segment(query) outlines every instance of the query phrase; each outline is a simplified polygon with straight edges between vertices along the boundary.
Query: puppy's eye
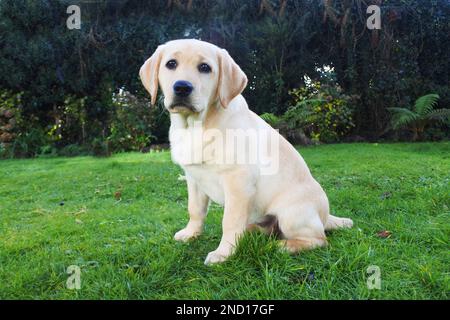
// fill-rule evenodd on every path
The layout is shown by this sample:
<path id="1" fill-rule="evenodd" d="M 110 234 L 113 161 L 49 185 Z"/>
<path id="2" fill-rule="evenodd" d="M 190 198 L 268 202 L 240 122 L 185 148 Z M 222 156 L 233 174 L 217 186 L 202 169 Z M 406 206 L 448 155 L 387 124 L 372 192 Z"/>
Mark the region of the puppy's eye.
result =
<path id="1" fill-rule="evenodd" d="M 177 66 L 177 61 L 173 59 L 171 60 L 170 60 L 166 63 L 166 67 L 171 70 L 175 69 Z"/>
<path id="2" fill-rule="evenodd" d="M 211 72 L 211 68 L 208 64 L 204 63 L 203 63 L 198 66 L 198 68 L 199 72 L 204 73 L 209 73 Z"/>

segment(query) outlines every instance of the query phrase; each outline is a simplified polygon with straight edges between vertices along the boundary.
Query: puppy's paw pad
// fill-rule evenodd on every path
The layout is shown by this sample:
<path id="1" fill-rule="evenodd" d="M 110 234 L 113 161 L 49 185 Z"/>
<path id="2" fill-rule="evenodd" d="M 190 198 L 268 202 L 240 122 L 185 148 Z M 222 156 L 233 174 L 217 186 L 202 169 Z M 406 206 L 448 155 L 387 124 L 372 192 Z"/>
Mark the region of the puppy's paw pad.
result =
<path id="1" fill-rule="evenodd" d="M 219 253 L 215 251 L 211 251 L 207 256 L 204 263 L 206 264 L 204 265 L 210 265 L 223 262 L 227 259 L 227 256 Z"/>
<path id="2" fill-rule="evenodd" d="M 179 231 L 174 235 L 174 239 L 177 241 L 187 242 L 188 241 L 196 237 L 200 234 L 200 232 L 196 232 L 185 228 Z"/>

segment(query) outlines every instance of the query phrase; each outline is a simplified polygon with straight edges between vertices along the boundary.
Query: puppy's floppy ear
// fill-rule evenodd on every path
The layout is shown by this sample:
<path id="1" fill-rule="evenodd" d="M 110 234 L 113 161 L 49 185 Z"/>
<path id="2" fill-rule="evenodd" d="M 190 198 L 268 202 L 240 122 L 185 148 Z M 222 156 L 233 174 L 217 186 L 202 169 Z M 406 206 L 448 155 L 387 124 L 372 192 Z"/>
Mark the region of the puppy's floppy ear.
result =
<path id="1" fill-rule="evenodd" d="M 220 48 L 219 57 L 219 69 L 218 92 L 219 100 L 223 107 L 227 107 L 231 100 L 243 92 L 247 84 L 247 77 L 241 69 L 231 57 L 226 50 Z"/>
<path id="2" fill-rule="evenodd" d="M 144 86 L 151 96 L 151 104 L 153 105 L 155 104 L 158 90 L 158 75 L 162 54 L 163 45 L 160 45 L 149 59 L 147 59 L 140 69 L 139 74 L 141 80 Z"/>

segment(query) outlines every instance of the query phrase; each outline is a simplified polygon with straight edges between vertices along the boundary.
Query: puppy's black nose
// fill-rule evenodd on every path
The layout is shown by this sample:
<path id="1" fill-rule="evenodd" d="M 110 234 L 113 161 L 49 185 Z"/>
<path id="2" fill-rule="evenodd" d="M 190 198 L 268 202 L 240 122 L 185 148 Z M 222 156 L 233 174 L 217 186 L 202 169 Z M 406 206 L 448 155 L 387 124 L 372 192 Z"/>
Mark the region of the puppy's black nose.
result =
<path id="1" fill-rule="evenodd" d="M 175 95 L 181 97 L 185 97 L 189 96 L 192 91 L 193 91 L 193 87 L 191 83 L 187 81 L 181 80 L 179 80 L 174 83 L 173 87 Z"/>

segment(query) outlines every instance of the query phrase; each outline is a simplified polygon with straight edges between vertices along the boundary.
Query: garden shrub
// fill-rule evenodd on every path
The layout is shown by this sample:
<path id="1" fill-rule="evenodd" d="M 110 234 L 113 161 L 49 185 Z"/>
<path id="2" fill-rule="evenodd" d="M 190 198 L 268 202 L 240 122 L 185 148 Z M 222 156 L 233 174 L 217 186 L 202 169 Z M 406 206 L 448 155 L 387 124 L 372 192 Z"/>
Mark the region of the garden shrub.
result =
<path id="1" fill-rule="evenodd" d="M 38 155 L 45 151 L 43 147 L 48 146 L 49 142 L 43 129 L 36 123 L 36 119 L 25 119 L 23 113 L 22 97 L 23 93 L 14 93 L 8 90 L 4 90 L 0 92 L 0 157 L 28 157 Z"/>
<path id="2" fill-rule="evenodd" d="M 82 144 L 86 144 L 87 134 L 87 108 L 86 103 L 87 97 L 82 97 L 80 98 L 70 95 L 64 99 L 64 103 L 61 109 L 62 113 L 60 118 L 52 129 L 57 132 L 60 131 L 59 139 L 63 138 L 64 144 L 72 144 L 78 141 Z M 50 135 L 52 135 L 53 131 L 49 131 Z"/>
<path id="3" fill-rule="evenodd" d="M 11 144 L 9 148 L 8 155 L 11 157 L 16 157 L 20 158 L 27 157 L 33 157 L 45 154 L 52 153 L 51 143 L 48 136 L 45 131 L 41 128 L 35 126 L 30 128 L 30 129 L 19 132 Z"/>
<path id="4" fill-rule="evenodd" d="M 96 156 L 97 157 L 107 157 L 111 155 L 111 150 L 108 141 L 102 138 L 94 138 L 91 143 L 90 148 L 92 155 Z"/>
<path id="5" fill-rule="evenodd" d="M 148 147 L 155 137 L 152 135 L 153 129 L 156 125 L 154 116 L 155 112 L 150 107 L 150 103 L 148 98 L 140 98 L 121 88 L 118 92 L 113 94 L 113 109 L 111 113 L 110 124 L 110 134 L 107 138 L 111 148 L 114 152 L 129 151 L 140 151 L 146 147 Z"/>
<path id="6" fill-rule="evenodd" d="M 284 121 L 290 129 L 298 128 L 305 132 L 313 141 L 328 142 L 337 142 L 347 135 L 355 125 L 353 121 L 353 109 L 354 101 L 359 97 L 344 95 L 338 84 L 323 84 L 318 81 L 307 84 L 306 86 L 291 90 L 290 93 L 293 99 L 293 105 L 291 105 L 283 116 Z"/>

